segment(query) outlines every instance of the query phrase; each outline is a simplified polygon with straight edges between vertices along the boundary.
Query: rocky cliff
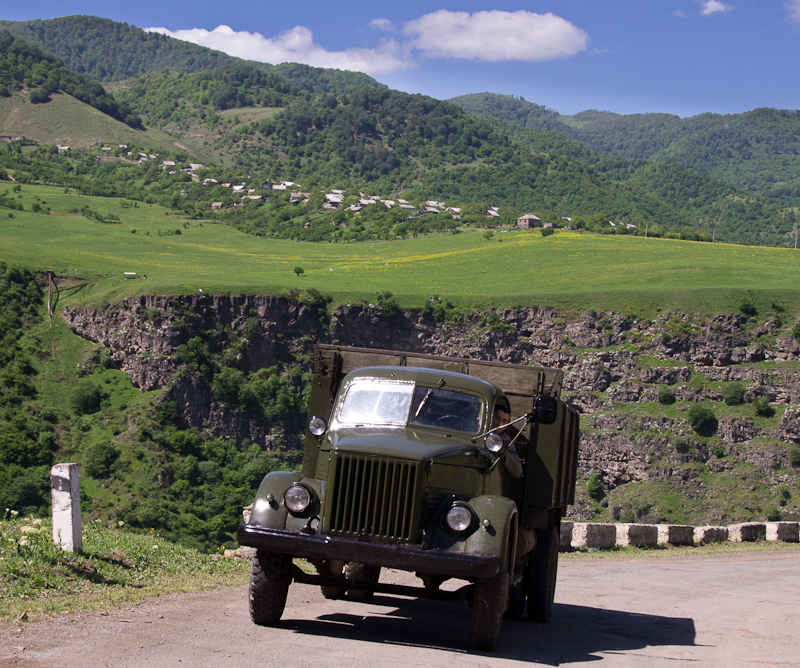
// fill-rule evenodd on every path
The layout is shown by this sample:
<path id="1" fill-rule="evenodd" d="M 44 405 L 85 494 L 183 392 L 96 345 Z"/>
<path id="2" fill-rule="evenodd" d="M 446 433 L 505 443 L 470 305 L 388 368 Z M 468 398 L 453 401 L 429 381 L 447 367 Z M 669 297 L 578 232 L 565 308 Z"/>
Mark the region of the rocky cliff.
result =
<path id="1" fill-rule="evenodd" d="M 246 437 L 270 449 L 287 440 L 300 448 L 300 436 L 260 415 L 232 408 L 215 396 L 209 383 L 180 354 L 193 339 L 201 341 L 216 365 L 232 366 L 246 374 L 275 364 L 309 366 L 315 341 L 559 367 L 565 370 L 565 398 L 582 412 L 581 472 L 595 487 L 582 489 L 572 515 L 586 519 L 606 515 L 675 521 L 728 521 L 758 519 L 777 510 L 782 519 L 797 518 L 800 493 L 796 466 L 800 466 L 800 346 L 779 311 L 759 319 L 736 313 L 711 317 L 667 312 L 650 321 L 613 313 L 587 313 L 575 319 L 537 308 L 464 313 L 450 308 L 408 313 L 367 304 L 339 306 L 329 315 L 318 298 L 288 297 L 139 297 L 100 310 L 64 308 L 63 316 L 77 334 L 106 348 L 114 364 L 141 390 L 162 389 L 177 405 L 185 424 L 238 440 Z M 713 422 L 701 436 L 689 423 L 688 408 L 702 401 L 713 410 Z"/>

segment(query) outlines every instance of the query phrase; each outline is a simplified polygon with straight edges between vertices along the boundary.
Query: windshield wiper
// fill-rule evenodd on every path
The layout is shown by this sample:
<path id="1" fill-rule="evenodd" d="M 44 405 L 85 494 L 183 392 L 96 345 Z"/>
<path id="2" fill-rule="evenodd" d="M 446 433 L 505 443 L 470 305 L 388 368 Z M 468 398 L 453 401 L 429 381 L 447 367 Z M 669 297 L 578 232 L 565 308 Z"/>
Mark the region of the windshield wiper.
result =
<path id="1" fill-rule="evenodd" d="M 436 387 L 437 388 L 430 387 L 426 394 L 420 403 L 414 415 L 415 418 L 418 418 L 429 398 L 434 389 L 438 389 L 442 387 L 445 383 L 444 377 L 441 377 Z"/>

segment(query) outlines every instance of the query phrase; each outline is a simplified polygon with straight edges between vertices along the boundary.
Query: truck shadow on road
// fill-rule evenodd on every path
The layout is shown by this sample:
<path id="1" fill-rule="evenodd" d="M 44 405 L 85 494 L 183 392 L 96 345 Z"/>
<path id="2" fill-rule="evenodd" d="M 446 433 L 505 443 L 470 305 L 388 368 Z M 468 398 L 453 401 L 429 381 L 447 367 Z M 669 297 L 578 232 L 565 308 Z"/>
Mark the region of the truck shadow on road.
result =
<path id="1" fill-rule="evenodd" d="M 603 653 L 618 653 L 658 646 L 694 646 L 696 637 L 694 621 L 688 618 L 670 617 L 555 603 L 552 620 L 547 624 L 532 623 L 526 620 L 505 620 L 500 644 L 493 656 L 548 665 L 601 660 Z M 337 613 L 332 601 L 331 612 L 310 620 L 285 619 L 282 625 L 298 633 L 356 640 L 427 648 L 460 653 L 467 652 L 467 636 L 470 610 L 466 604 L 445 604 L 422 600 L 412 600 L 376 596 L 371 604 L 365 605 L 363 614 Z M 386 613 L 376 609 L 376 604 L 386 608 Z"/>

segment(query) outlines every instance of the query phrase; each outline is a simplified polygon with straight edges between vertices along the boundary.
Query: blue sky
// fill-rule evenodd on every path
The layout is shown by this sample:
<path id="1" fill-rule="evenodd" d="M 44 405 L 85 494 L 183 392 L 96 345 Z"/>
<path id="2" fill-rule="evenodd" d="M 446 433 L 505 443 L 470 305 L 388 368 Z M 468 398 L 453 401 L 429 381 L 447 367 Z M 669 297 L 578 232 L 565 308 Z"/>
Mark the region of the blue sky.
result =
<path id="1" fill-rule="evenodd" d="M 287 61 L 362 71 L 393 88 L 445 99 L 465 93 L 491 92 L 518 96 L 568 115 L 590 108 L 621 113 L 664 112 L 687 116 L 705 112 L 736 113 L 764 106 L 800 110 L 800 0 L 548 0 L 477 2 L 473 0 L 429 2 L 377 3 L 358 0 L 342 3 L 319 0 L 292 3 L 269 0 L 226 2 L 171 0 L 139 0 L 122 4 L 96 0 L 32 0 L 28 2 L 1 1 L 0 18 L 15 20 L 43 19 L 74 14 L 93 14 L 145 28 L 152 28 L 245 58 L 275 63 Z"/>

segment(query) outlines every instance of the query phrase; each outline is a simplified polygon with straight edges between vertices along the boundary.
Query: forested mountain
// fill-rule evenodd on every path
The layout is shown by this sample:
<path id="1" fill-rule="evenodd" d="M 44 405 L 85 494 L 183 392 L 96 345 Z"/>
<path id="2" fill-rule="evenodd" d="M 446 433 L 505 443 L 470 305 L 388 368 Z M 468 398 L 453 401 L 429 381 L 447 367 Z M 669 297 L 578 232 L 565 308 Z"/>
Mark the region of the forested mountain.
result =
<path id="1" fill-rule="evenodd" d="M 622 115 L 609 112 L 585 111 L 572 116 L 566 116 L 519 98 L 483 93 L 455 98 L 451 101 L 471 112 L 500 119 L 530 130 L 547 130 L 561 133 L 605 155 L 657 161 L 672 160 L 697 171 L 765 196 L 787 201 L 800 199 L 800 111 L 761 108 L 741 114 L 703 114 L 688 118 L 658 113 Z"/>
<path id="2" fill-rule="evenodd" d="M 285 63 L 275 66 L 263 63 L 256 64 L 204 47 L 156 33 L 149 33 L 137 27 L 94 16 L 77 15 L 47 20 L 38 19 L 24 22 L 0 21 L 0 27 L 61 59 L 71 69 L 103 82 L 118 81 L 165 69 L 189 73 L 210 70 L 227 65 L 248 63 L 265 71 L 276 72 L 297 89 L 315 93 L 327 92 L 332 93 L 348 92 L 364 86 L 384 87 L 364 73 L 318 68 L 292 63 Z"/>

